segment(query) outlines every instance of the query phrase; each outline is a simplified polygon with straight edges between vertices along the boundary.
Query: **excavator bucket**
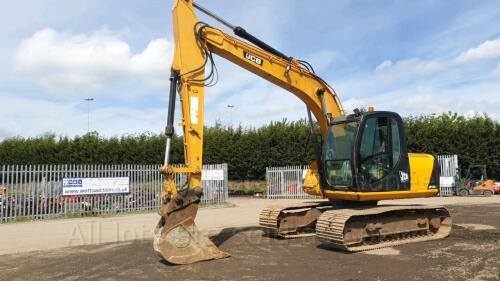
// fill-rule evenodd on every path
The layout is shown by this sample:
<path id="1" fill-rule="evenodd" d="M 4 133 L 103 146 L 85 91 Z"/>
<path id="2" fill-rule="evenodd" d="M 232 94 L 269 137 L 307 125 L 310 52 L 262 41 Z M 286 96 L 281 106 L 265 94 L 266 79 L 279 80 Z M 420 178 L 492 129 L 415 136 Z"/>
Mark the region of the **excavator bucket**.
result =
<path id="1" fill-rule="evenodd" d="M 229 254 L 220 250 L 217 246 L 199 231 L 194 221 L 198 210 L 198 204 L 196 201 L 162 216 L 155 230 L 153 247 L 155 252 L 171 264 L 189 264 L 201 261 L 224 258 L 229 256 Z M 170 209 L 168 205 L 183 200 L 171 200 L 167 205 L 165 209 Z"/>

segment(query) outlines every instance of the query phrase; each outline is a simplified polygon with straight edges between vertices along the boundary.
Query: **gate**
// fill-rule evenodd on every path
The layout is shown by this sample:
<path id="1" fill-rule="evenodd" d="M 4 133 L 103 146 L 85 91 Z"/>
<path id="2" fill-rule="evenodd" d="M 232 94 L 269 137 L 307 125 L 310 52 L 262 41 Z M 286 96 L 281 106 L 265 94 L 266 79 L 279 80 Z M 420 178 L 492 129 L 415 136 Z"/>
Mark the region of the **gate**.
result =
<path id="1" fill-rule="evenodd" d="M 440 185 L 439 196 L 452 196 L 456 194 L 456 190 L 458 183 L 459 177 L 458 173 L 459 169 L 458 163 L 458 159 L 457 155 L 438 155 L 437 157 L 440 168 L 441 173 L 440 174 Z"/>
<path id="2" fill-rule="evenodd" d="M 302 189 L 302 179 L 304 174 L 308 167 L 306 166 L 288 166 L 284 167 L 272 167 L 266 168 L 267 196 L 268 199 L 274 199 L 283 198 L 292 199 L 296 199 L 319 198 L 305 193 Z"/>

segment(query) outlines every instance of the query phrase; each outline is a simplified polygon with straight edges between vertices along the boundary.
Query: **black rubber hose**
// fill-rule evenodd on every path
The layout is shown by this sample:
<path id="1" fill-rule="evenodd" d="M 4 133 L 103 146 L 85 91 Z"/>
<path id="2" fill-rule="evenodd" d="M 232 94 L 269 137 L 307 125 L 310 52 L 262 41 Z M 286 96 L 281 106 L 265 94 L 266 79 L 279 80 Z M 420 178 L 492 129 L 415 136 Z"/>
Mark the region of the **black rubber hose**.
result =
<path id="1" fill-rule="evenodd" d="M 262 49 L 271 53 L 288 61 L 292 61 L 292 57 L 289 57 L 277 50 L 272 47 L 259 39 L 246 31 L 244 28 L 238 26 L 233 29 L 234 34 L 249 41 Z"/>

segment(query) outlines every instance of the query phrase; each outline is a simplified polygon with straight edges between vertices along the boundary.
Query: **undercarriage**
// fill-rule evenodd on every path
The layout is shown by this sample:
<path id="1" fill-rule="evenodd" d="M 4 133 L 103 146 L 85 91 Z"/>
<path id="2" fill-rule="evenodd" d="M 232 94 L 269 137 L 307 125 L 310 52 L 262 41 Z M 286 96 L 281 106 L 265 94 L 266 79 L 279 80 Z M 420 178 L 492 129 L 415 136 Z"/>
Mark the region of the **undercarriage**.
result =
<path id="1" fill-rule="evenodd" d="M 339 208 L 326 202 L 319 203 L 306 203 L 283 207 L 269 207 L 262 210 L 259 220 L 260 225 L 269 231 L 272 235 L 284 238 L 296 238 L 315 235 L 325 244 L 334 248 L 351 252 L 362 251 L 416 242 L 440 239 L 449 235 L 452 225 L 452 220 L 447 209 L 441 206 L 406 205 L 364 206 L 353 208 Z"/>

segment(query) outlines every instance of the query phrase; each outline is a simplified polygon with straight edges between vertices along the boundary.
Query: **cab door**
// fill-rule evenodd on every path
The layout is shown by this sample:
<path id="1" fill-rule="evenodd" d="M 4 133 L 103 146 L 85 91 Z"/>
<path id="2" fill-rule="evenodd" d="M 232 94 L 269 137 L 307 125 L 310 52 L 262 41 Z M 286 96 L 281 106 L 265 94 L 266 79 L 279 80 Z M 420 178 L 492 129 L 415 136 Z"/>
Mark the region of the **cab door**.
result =
<path id="1" fill-rule="evenodd" d="M 372 113 L 366 113 L 362 118 L 357 136 L 355 148 L 353 152 L 356 190 L 362 192 L 401 191 L 410 189 L 410 178 L 409 161 L 404 133 L 403 123 L 400 116 L 393 112 L 376 112 Z"/>

